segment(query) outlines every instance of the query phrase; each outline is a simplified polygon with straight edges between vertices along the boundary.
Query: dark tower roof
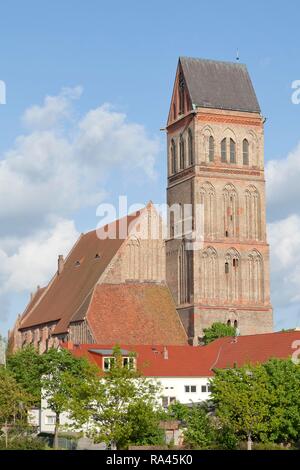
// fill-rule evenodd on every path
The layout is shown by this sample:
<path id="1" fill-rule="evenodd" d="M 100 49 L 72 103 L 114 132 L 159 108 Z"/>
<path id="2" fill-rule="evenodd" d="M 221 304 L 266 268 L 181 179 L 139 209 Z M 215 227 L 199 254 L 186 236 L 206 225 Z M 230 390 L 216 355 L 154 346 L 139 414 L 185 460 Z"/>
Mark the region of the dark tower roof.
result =
<path id="1" fill-rule="evenodd" d="M 193 105 L 208 108 L 217 108 L 227 110 L 243 111 L 247 112 L 260 113 L 260 108 L 246 65 L 232 62 L 225 62 L 194 58 L 184 57 L 180 57 L 179 59 L 190 96 Z"/>

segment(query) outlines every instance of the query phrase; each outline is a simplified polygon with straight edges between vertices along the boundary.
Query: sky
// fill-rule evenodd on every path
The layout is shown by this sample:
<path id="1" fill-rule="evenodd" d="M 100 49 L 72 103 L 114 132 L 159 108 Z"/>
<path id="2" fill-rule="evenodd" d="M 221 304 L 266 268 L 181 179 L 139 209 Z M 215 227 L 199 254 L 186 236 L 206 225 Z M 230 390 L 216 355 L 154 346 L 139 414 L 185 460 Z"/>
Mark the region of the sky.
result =
<path id="1" fill-rule="evenodd" d="M 94 228 L 100 222 L 95 209 L 102 202 L 116 203 L 119 195 L 127 194 L 129 203 L 165 202 L 166 156 L 165 134 L 159 130 L 165 126 L 177 63 L 179 55 L 235 61 L 237 48 L 241 62 L 247 64 L 266 121 L 265 128 L 265 151 L 267 190 L 268 237 L 271 248 L 271 292 L 276 329 L 300 326 L 300 104 L 293 103 L 293 82 L 300 79 L 300 34 L 299 25 L 300 3 L 296 1 L 200 1 L 154 0 L 148 1 L 54 0 L 50 2 L 5 0 L 0 4 L 0 79 L 6 85 L 6 104 L 0 104 L 0 332 L 4 335 L 24 308 L 32 291 L 39 285 L 45 285 L 56 271 L 58 253 L 67 254 L 80 233 Z"/>

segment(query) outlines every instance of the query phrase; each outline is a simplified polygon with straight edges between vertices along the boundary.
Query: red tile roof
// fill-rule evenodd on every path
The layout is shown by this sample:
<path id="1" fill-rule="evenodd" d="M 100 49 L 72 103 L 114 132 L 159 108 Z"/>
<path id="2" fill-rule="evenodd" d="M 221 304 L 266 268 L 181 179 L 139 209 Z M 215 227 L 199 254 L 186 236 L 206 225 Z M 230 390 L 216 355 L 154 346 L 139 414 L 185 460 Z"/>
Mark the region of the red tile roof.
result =
<path id="1" fill-rule="evenodd" d="M 112 343 L 141 344 L 170 344 L 184 345 L 188 343 L 186 333 L 177 313 L 175 304 L 167 286 L 163 284 L 149 283 L 103 284 L 96 286 L 87 315 L 88 322 L 97 343 Z"/>
<path id="2" fill-rule="evenodd" d="M 40 298 L 26 309 L 27 313 L 21 323 L 20 329 L 28 328 L 37 325 L 53 322 L 58 322 L 54 331 L 55 334 L 67 332 L 69 324 L 74 316 L 76 320 L 84 318 L 94 288 L 101 275 L 124 242 L 124 238 L 119 238 L 117 235 L 115 239 L 99 239 L 95 230 L 82 235 L 72 249 L 65 261 L 63 271 L 59 274 L 55 274 Z M 139 218 L 140 212 L 137 213 L 126 217 L 127 221 L 127 227 Z M 116 221 L 116 230 L 118 235 L 121 224 L 125 218 Z M 98 253 L 99 258 L 95 258 Z"/>
<path id="3" fill-rule="evenodd" d="M 171 345 L 167 346 L 168 359 L 164 358 L 163 345 L 120 345 L 122 349 L 137 354 L 137 366 L 144 376 L 153 377 L 208 377 L 213 376 L 213 368 L 228 368 L 236 365 L 263 363 L 272 358 L 289 358 L 295 351 L 295 341 L 299 342 L 297 347 L 299 350 L 300 338 L 300 331 L 291 331 L 238 337 L 237 342 L 233 342 L 233 338 L 221 338 L 205 346 L 177 346 Z M 91 350 L 111 350 L 116 343 L 110 344 L 88 344 L 77 346 L 70 346 L 70 349 L 75 356 L 85 356 L 102 370 L 103 354 L 94 352 Z"/>

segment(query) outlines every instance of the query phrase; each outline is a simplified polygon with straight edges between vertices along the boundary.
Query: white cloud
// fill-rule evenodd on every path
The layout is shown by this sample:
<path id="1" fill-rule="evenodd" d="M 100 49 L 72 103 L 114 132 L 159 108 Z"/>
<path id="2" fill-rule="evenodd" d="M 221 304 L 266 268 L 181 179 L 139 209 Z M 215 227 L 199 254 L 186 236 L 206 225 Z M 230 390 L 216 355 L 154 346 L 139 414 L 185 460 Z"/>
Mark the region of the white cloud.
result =
<path id="1" fill-rule="evenodd" d="M 64 90 L 58 97 L 47 97 L 42 107 L 35 106 L 28 109 L 24 114 L 23 120 L 31 128 L 30 132 L 18 137 L 13 148 L 6 153 L 0 163 L 0 202 L 0 236 L 16 231 L 21 234 L 28 233 L 29 230 L 47 227 L 51 216 L 68 217 L 73 211 L 89 205 L 96 205 L 103 199 L 105 192 L 105 179 L 112 169 L 114 173 L 114 180 L 121 177 L 124 171 L 139 169 L 139 178 L 153 178 L 155 158 L 159 150 L 159 142 L 148 137 L 143 126 L 128 122 L 126 115 L 114 111 L 110 105 L 106 104 L 90 111 L 81 118 L 69 120 L 72 109 L 72 100 L 80 96 L 80 88 Z M 59 121 L 60 127 L 55 126 Z"/>
<path id="2" fill-rule="evenodd" d="M 268 201 L 268 214 L 271 218 L 271 220 L 277 220 L 281 218 L 285 218 L 287 215 L 300 212 L 299 202 L 300 198 L 300 142 L 297 147 L 284 158 L 268 161 L 266 165 L 267 203 Z"/>
<path id="3" fill-rule="evenodd" d="M 4 294 L 8 292 L 21 292 L 29 290 L 35 290 L 37 286 L 46 284 L 49 280 L 49 276 L 54 274 L 57 268 L 57 255 L 62 254 L 66 255 L 79 236 L 73 221 L 69 220 L 59 220 L 55 225 L 47 230 L 38 231 L 35 235 L 19 240 L 19 245 L 11 255 L 8 255 L 6 251 L 0 248 L 0 277 L 1 281 L 0 294 Z"/>
<path id="4" fill-rule="evenodd" d="M 129 122 L 126 115 L 115 110 L 108 103 L 94 109 L 79 117 L 74 108 L 74 101 L 80 98 L 82 91 L 81 87 L 63 89 L 58 96 L 47 96 L 41 106 L 35 105 L 27 109 L 22 117 L 22 122 L 26 131 L 16 138 L 14 145 L 0 159 L 0 289 L 1 305 L 9 299 L 47 283 L 56 270 L 57 256 L 60 252 L 66 255 L 78 236 L 74 223 L 72 219 L 75 211 L 91 206 L 97 207 L 111 186 L 111 180 L 117 186 L 126 172 L 139 170 L 139 180 L 155 178 L 154 164 L 159 150 L 159 141 L 148 136 L 144 127 L 140 124 Z M 8 306 L 5 310 L 1 309 L 0 315 L 2 319 L 7 316 Z"/>

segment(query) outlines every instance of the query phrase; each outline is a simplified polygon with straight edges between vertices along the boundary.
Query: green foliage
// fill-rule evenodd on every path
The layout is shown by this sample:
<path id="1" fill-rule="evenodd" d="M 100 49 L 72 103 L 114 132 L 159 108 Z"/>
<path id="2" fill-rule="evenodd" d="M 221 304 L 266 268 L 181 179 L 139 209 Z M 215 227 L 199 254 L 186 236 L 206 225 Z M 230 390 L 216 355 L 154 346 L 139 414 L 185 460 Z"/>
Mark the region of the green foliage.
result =
<path id="1" fill-rule="evenodd" d="M 7 357 L 7 368 L 12 374 L 23 389 L 31 395 L 33 399 L 33 403 L 38 406 L 40 405 L 41 393 L 41 377 L 45 370 L 45 365 L 44 356 L 40 355 L 33 346 L 28 346 L 14 354 Z"/>
<path id="2" fill-rule="evenodd" d="M 207 409 L 204 404 L 194 404 L 190 407 L 176 402 L 169 407 L 169 417 L 175 419 L 182 421 L 184 437 L 184 443 L 195 449 L 197 448 L 206 449 L 210 448 L 214 445 L 215 435 L 215 430 Z"/>
<path id="3" fill-rule="evenodd" d="M 130 444 L 153 444 L 161 441 L 161 433 L 158 428 L 159 422 L 159 410 L 157 410 L 156 397 L 159 390 L 158 386 L 143 377 L 133 368 L 123 366 L 120 348 L 116 347 L 113 354 L 115 359 L 109 371 L 105 373 L 104 380 L 100 380 L 94 388 L 92 395 L 93 399 L 87 398 L 85 405 L 80 407 L 76 406 L 78 393 L 77 389 L 73 389 L 74 393 L 73 397 L 74 403 L 72 407 L 74 419 L 82 424 L 92 420 L 92 424 L 90 428 L 90 435 L 97 441 L 103 441 L 118 448 L 126 448 Z"/>
<path id="4" fill-rule="evenodd" d="M 230 370 L 217 370 L 211 385 L 212 391 L 212 398 L 216 407 L 216 413 L 222 426 L 231 429 L 238 438 L 245 439 L 250 438 L 256 441 L 279 443 L 296 442 L 300 437 L 300 368 L 290 360 L 273 359 L 262 365 L 252 366 L 246 366 Z"/>
<path id="5" fill-rule="evenodd" d="M 29 437 L 25 436 L 21 437 L 20 436 L 15 438 L 10 439 L 8 446 L 7 448 L 6 446 L 5 439 L 1 438 L 0 439 L 0 450 L 47 450 L 48 448 L 44 441 L 38 438 Z"/>
<path id="6" fill-rule="evenodd" d="M 95 385 L 98 380 L 97 376 L 98 372 L 85 358 L 78 358 L 74 356 L 67 350 L 63 349 L 59 350 L 55 349 L 50 349 L 43 355 L 44 365 L 44 374 L 41 380 L 43 398 L 47 400 L 47 405 L 56 415 L 54 447 L 57 447 L 59 427 L 59 415 L 63 412 L 70 412 L 72 416 L 74 410 L 80 409 L 84 401 L 91 400 L 92 394 L 95 389 Z M 74 390 L 76 390 L 76 403 L 74 400 Z"/>
<path id="7" fill-rule="evenodd" d="M 218 338 L 230 336 L 235 336 L 235 328 L 219 322 L 217 322 L 212 324 L 212 326 L 203 330 L 204 332 L 204 337 L 203 339 L 205 344 L 207 344 L 213 341 Z"/>

